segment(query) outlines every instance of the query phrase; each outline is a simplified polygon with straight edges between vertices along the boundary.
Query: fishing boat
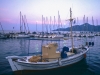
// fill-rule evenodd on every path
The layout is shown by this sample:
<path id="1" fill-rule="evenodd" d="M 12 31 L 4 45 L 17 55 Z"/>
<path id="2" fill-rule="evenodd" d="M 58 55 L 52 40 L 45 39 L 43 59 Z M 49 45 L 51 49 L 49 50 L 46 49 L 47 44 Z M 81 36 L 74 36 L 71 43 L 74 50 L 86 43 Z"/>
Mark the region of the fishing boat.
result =
<path id="1" fill-rule="evenodd" d="M 61 50 L 57 51 L 58 45 L 57 43 L 50 43 L 46 45 L 42 46 L 41 51 L 42 53 L 40 55 L 24 56 L 9 56 L 5 58 L 8 59 L 10 65 L 12 69 L 12 71 L 18 71 L 25 70 L 40 71 L 46 71 L 44 70 L 48 71 L 46 70 L 59 69 L 64 67 L 68 67 L 67 66 L 75 63 L 81 61 L 85 56 L 86 58 L 86 53 L 89 49 L 89 47 L 87 46 L 83 46 L 83 45 L 78 47 L 74 47 L 73 44 L 72 29 L 71 30 L 71 39 L 72 47 L 69 48 L 69 47 L 64 46 L 61 51 L 59 51 Z M 72 28 L 72 20 L 73 22 L 72 16 L 72 12 L 70 7 L 70 18 L 69 20 Z"/>

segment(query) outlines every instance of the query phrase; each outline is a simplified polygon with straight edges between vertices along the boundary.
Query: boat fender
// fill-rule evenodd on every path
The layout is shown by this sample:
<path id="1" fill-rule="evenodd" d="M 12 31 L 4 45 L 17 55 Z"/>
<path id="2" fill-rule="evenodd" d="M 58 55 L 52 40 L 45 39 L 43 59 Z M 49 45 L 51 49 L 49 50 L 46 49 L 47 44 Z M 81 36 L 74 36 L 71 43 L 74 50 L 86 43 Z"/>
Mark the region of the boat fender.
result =
<path id="1" fill-rule="evenodd" d="M 94 42 L 92 42 L 92 46 L 94 46 Z"/>
<path id="2" fill-rule="evenodd" d="M 86 42 L 86 46 L 88 46 L 88 42 Z"/>
<path id="3" fill-rule="evenodd" d="M 89 46 L 91 46 L 91 42 L 89 42 Z"/>

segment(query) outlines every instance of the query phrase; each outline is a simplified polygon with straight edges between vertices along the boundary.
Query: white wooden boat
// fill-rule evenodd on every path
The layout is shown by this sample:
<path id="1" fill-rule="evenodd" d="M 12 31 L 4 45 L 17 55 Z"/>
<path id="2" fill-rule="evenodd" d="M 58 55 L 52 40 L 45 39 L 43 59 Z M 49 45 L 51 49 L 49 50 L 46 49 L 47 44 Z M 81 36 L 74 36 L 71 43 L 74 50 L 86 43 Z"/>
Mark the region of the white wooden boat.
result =
<path id="1" fill-rule="evenodd" d="M 80 61 L 81 60 L 85 57 L 86 53 L 89 49 L 88 47 L 83 47 L 75 48 L 75 52 L 73 53 L 74 52 L 70 52 L 71 48 L 68 49 L 70 49 L 67 53 L 65 49 L 64 53 L 63 51 L 61 52 L 56 52 L 57 47 L 55 44 L 51 44 L 47 46 L 43 46 L 42 49 L 42 58 L 41 55 L 35 56 L 36 55 L 32 56 L 9 56 L 5 58 L 8 59 L 8 60 L 13 71 L 28 70 L 49 70 L 63 67 L 73 64 Z M 68 56 L 64 57 L 61 53 L 63 52 L 65 56 L 66 55 Z"/>

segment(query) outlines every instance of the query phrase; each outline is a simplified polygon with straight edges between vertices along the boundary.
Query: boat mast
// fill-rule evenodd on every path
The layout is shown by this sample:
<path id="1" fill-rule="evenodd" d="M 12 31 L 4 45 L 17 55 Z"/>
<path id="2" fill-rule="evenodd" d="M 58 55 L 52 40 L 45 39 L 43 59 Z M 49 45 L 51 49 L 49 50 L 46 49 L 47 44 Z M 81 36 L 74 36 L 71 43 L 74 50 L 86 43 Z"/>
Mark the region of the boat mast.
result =
<path id="1" fill-rule="evenodd" d="M 51 33 L 51 15 L 50 18 L 50 26 L 49 24 L 50 28 L 50 35 Z"/>
<path id="2" fill-rule="evenodd" d="M 72 11 L 70 7 L 70 19 L 71 31 L 71 37 L 72 41 L 71 39 L 72 47 L 72 53 L 73 51 L 73 38 L 72 33 L 73 35 L 72 28 L 72 21 L 73 23 L 72 15 Z"/>
<path id="3" fill-rule="evenodd" d="M 37 32 L 37 20 L 36 22 L 36 34 Z"/>
<path id="4" fill-rule="evenodd" d="M 94 31 L 94 20 L 92 15 L 92 26 L 93 24 L 92 30 L 94 34 L 95 29 Z"/>
<path id="5" fill-rule="evenodd" d="M 22 20 L 24 27 L 24 32 L 26 33 L 27 32 L 25 22 L 24 18 L 26 17 L 24 16 L 22 16 Z"/>
<path id="6" fill-rule="evenodd" d="M 4 35 L 4 31 L 3 28 L 1 24 L 1 21 L 0 24 Z"/>
<path id="7" fill-rule="evenodd" d="M 43 21 L 43 14 L 42 17 L 42 38 L 43 36 L 43 29 L 44 31 L 43 26 L 44 24 L 43 23 L 44 19 Z"/>
<path id="8" fill-rule="evenodd" d="M 59 14 L 59 10 L 58 12 L 58 33 L 60 33 L 59 30 L 60 26 L 59 25 L 59 16 L 60 18 Z"/>
<path id="9" fill-rule="evenodd" d="M 46 16 L 46 30 L 48 34 L 48 18 Z"/>
<path id="10" fill-rule="evenodd" d="M 87 18 L 87 25 L 88 23 L 88 16 Z M 87 28 L 87 33 L 88 31 L 88 26 L 86 26 Z"/>
<path id="11" fill-rule="evenodd" d="M 46 26 L 45 21 L 46 20 L 45 17 L 43 18 L 44 22 L 43 22 L 45 27 L 46 28 L 45 24 Z M 45 28 L 44 30 L 45 33 Z"/>
<path id="12" fill-rule="evenodd" d="M 20 32 L 22 32 L 21 20 L 22 15 L 21 14 L 21 10 L 20 13 Z"/>
<path id="13" fill-rule="evenodd" d="M 55 29 L 55 15 L 54 18 L 54 22 L 53 29 Z"/>

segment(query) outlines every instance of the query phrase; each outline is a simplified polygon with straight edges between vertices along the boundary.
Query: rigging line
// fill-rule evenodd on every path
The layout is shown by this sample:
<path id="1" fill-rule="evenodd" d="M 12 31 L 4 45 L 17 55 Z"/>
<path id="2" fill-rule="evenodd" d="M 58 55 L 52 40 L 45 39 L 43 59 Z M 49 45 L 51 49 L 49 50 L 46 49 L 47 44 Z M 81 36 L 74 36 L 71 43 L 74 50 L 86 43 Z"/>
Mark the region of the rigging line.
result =
<path id="1" fill-rule="evenodd" d="M 29 27 L 27 22 L 26 15 L 24 15 L 25 21 L 27 25 L 28 31 L 29 32 L 30 32 Z"/>

